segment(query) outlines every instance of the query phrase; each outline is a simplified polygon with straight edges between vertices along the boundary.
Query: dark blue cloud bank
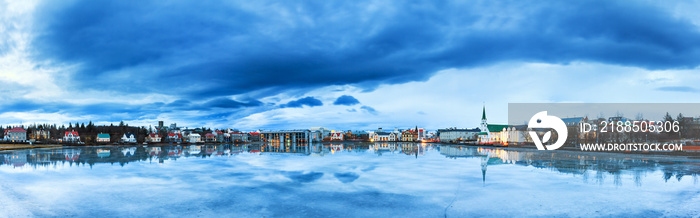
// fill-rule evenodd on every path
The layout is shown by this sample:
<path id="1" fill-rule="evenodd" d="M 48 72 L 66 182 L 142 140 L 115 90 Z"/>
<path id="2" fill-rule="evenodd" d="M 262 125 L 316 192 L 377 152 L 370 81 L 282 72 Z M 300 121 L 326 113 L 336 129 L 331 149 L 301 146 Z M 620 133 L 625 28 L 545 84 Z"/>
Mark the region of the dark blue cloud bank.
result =
<path id="1" fill-rule="evenodd" d="M 366 90 L 371 90 L 382 84 L 394 84 L 426 80 L 440 70 L 455 68 L 471 68 L 512 61 L 564 64 L 579 61 L 638 67 L 648 69 L 681 69 L 697 67 L 700 62 L 700 32 L 692 23 L 644 2 L 612 1 L 501 1 L 497 2 L 407 1 L 387 1 L 380 4 L 358 1 L 240 1 L 233 2 L 197 1 L 77 1 L 43 1 L 35 12 L 34 37 L 31 42 L 32 59 L 45 65 L 76 66 L 64 73 L 69 82 L 61 85 L 77 90 L 99 90 L 120 93 L 154 93 L 174 96 L 182 100 L 139 106 L 114 106 L 134 112 L 145 108 L 153 111 L 226 109 L 241 110 L 267 106 L 259 98 L 295 91 L 306 90 L 333 85 L 351 85 Z M 324 105 L 319 99 L 312 97 L 277 101 L 279 107 L 311 107 Z M 334 105 L 354 106 L 361 103 L 352 96 L 342 96 L 333 101 Z M 5 108 L 29 108 L 38 106 L 21 102 Z M 362 106 L 359 110 L 374 114 L 378 112 L 369 106 Z M 94 108 L 105 112 L 121 109 Z M 669 91 L 688 91 L 675 88 L 663 88 Z M 56 110 L 69 107 L 57 106 L 45 110 Z M 218 113 L 209 116 L 224 117 L 228 114 Z M 87 107 L 75 111 L 91 110 Z"/>
<path id="2" fill-rule="evenodd" d="M 695 26 L 666 12 L 639 2 L 609 1 L 560 2 L 552 1 L 470 2 L 431 1 L 417 2 L 396 1 L 372 11 L 367 2 L 329 2 L 307 1 L 281 2 L 235 2 L 147 1 L 136 3 L 126 1 L 74 1 L 70 3 L 56 1 L 40 6 L 37 15 L 37 36 L 33 42 L 35 58 L 65 64 L 80 64 L 78 70 L 70 76 L 78 87 L 133 92 L 151 92 L 203 97 L 245 94 L 252 91 L 270 88 L 277 90 L 308 88 L 338 84 L 353 84 L 367 88 L 384 83 L 399 83 L 426 79 L 439 69 L 471 67 L 512 60 L 563 63 L 574 61 L 590 61 L 655 69 L 696 67 L 700 62 L 700 35 Z"/>

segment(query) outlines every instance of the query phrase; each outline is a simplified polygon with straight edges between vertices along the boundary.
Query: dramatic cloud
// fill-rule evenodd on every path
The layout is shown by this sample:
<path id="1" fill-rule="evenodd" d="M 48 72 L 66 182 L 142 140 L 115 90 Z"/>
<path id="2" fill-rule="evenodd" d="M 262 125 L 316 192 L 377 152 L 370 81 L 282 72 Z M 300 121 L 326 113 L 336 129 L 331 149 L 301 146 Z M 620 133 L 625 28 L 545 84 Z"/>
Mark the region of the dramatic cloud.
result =
<path id="1" fill-rule="evenodd" d="M 36 39 L 32 42 L 36 59 L 80 65 L 70 78 L 80 88 L 134 92 L 153 92 L 202 97 L 234 95 L 275 87 L 269 94 L 281 93 L 286 89 L 310 88 L 337 84 L 353 84 L 368 88 L 384 83 L 391 84 L 425 80 L 441 69 L 481 66 L 502 61 L 519 60 L 554 63 L 567 63 L 573 61 L 591 61 L 655 69 L 692 68 L 700 63 L 700 34 L 693 24 L 659 9 L 636 2 L 605 1 L 561 2 L 522 1 L 503 4 L 496 2 L 389 2 L 382 4 L 368 4 L 364 2 L 189 2 L 146 1 L 139 4 L 117 1 L 109 2 L 76 1 L 72 2 L 46 2 L 40 6 L 37 15 Z"/>
<path id="2" fill-rule="evenodd" d="M 355 105 L 360 103 L 357 99 L 352 96 L 347 95 L 343 95 L 336 99 L 336 101 L 332 104 L 337 105 L 343 105 L 350 106 Z"/>
<path id="3" fill-rule="evenodd" d="M 40 117 L 44 120 L 101 121 L 130 120 L 146 126 L 159 119 L 182 124 L 227 127 L 238 125 L 248 128 L 286 128 L 279 125 L 295 124 L 364 127 L 412 125 L 419 121 L 430 122 L 431 127 L 460 124 L 464 108 L 477 108 L 483 104 L 501 104 L 527 99 L 547 102 L 590 101 L 661 101 L 673 93 L 674 101 L 693 101 L 700 57 L 700 19 L 695 14 L 698 5 L 672 2 L 604 1 L 561 2 L 557 1 L 410 1 L 296 1 L 170 2 L 147 0 L 136 4 L 120 1 L 99 2 L 82 0 L 62 1 L 0 1 L 0 92 L 0 119 L 10 123 L 30 123 Z M 636 92 L 622 95 L 620 85 Z M 619 91 L 614 96 L 602 92 L 613 88 Z M 578 91 L 595 87 L 584 95 Z M 534 87 L 530 84 L 549 84 Z"/>
<path id="4" fill-rule="evenodd" d="M 305 105 L 306 106 L 313 107 L 318 106 L 322 106 L 323 104 L 321 101 L 313 97 L 312 97 L 308 96 L 310 97 L 305 97 L 297 100 L 291 101 L 285 104 L 281 105 L 281 107 L 295 107 L 300 108 Z"/>

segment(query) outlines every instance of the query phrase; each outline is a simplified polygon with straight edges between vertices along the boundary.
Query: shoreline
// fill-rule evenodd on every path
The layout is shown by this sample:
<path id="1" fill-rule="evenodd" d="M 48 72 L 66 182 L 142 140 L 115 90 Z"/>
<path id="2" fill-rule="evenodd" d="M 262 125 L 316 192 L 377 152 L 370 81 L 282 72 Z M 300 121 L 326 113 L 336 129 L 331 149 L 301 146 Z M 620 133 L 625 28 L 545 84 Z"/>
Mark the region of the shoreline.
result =
<path id="1" fill-rule="evenodd" d="M 71 147 L 94 146 L 170 146 L 207 145 L 224 145 L 228 144 L 232 145 L 255 144 L 263 144 L 266 142 L 244 142 L 242 143 L 182 143 L 178 144 L 174 143 L 133 144 L 65 144 L 67 145 L 55 144 L 0 144 L 0 151 L 43 148 Z M 700 146 L 692 146 L 692 149 L 679 151 L 623 151 L 586 151 L 570 147 L 563 147 L 555 151 L 561 151 L 578 152 L 594 154 L 608 153 L 613 154 L 622 154 L 641 155 L 645 156 L 650 155 L 677 156 L 685 156 L 694 159 L 700 159 Z M 499 146 L 491 144 L 480 144 L 466 143 L 462 144 L 458 143 L 438 142 L 423 142 L 426 144 L 471 147 L 498 148 L 512 150 L 538 150 L 534 145 L 502 146 Z M 323 141 L 315 143 L 323 144 L 338 143 L 372 144 L 378 142 L 356 141 Z M 398 141 L 394 142 L 385 142 L 388 143 L 422 143 L 420 142 L 411 142 Z"/>

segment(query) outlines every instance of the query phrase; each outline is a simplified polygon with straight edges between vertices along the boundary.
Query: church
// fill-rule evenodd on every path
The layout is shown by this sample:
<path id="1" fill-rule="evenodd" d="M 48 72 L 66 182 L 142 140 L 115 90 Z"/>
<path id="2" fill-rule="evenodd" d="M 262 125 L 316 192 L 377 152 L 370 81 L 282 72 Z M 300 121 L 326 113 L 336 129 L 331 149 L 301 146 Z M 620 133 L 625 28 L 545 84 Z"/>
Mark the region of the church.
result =
<path id="1" fill-rule="evenodd" d="M 478 144 L 490 144 L 498 146 L 506 146 L 514 144 L 521 144 L 531 141 L 526 138 L 527 132 L 527 125 L 515 125 L 492 124 L 488 124 L 485 111 L 485 105 L 482 112 L 481 126 L 480 127 L 481 132 L 478 135 Z"/>

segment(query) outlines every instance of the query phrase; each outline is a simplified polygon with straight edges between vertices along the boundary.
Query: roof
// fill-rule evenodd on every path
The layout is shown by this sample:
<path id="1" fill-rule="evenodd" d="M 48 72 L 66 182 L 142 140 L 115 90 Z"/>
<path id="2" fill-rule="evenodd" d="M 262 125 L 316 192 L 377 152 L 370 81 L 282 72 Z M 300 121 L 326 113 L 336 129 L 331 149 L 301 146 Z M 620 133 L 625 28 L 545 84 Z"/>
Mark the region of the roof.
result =
<path id="1" fill-rule="evenodd" d="M 110 138 L 110 135 L 105 133 L 101 133 L 96 136 L 99 138 Z"/>
<path id="2" fill-rule="evenodd" d="M 389 135 L 392 133 L 388 132 L 377 132 L 374 134 L 381 135 Z"/>
<path id="3" fill-rule="evenodd" d="M 257 132 L 251 132 L 249 134 L 254 135 L 258 135 L 261 133 Z"/>
<path id="4" fill-rule="evenodd" d="M 136 136 L 132 133 L 125 133 L 124 135 L 128 138 L 134 137 Z"/>
<path id="5" fill-rule="evenodd" d="M 215 136 L 215 135 L 211 133 L 207 133 L 205 136 L 209 137 L 210 136 Z"/>
<path id="6" fill-rule="evenodd" d="M 65 135 L 72 134 L 75 136 L 79 136 L 77 131 L 67 131 L 66 130 Z"/>
<path id="7" fill-rule="evenodd" d="M 181 137 L 180 136 L 180 134 L 178 133 L 168 133 L 168 136 L 172 136 L 170 137 L 175 136 Z"/>
<path id="8" fill-rule="evenodd" d="M 161 136 L 157 133 L 151 133 L 148 135 L 152 138 L 155 137 L 159 137 Z"/>
<path id="9" fill-rule="evenodd" d="M 583 121 L 583 117 L 574 117 L 570 118 L 564 118 L 560 119 L 565 123 L 565 125 L 569 126 L 576 125 L 581 122 Z"/>
<path id="10" fill-rule="evenodd" d="M 438 132 L 448 132 L 452 131 L 459 132 L 481 132 L 481 130 L 479 128 L 467 129 L 450 128 L 448 129 L 438 129 Z"/>
<path id="11" fill-rule="evenodd" d="M 503 131 L 504 128 L 508 128 L 509 126 L 510 125 L 493 124 L 487 124 L 488 131 L 491 132 L 499 132 Z"/>
<path id="12" fill-rule="evenodd" d="M 486 106 L 483 107 L 482 120 L 486 120 L 485 107 Z"/>
<path id="13" fill-rule="evenodd" d="M 221 131 L 214 131 L 218 134 L 223 134 L 223 132 Z"/>
<path id="14" fill-rule="evenodd" d="M 6 132 L 26 132 L 26 130 L 20 127 L 15 127 L 13 128 Z"/>

